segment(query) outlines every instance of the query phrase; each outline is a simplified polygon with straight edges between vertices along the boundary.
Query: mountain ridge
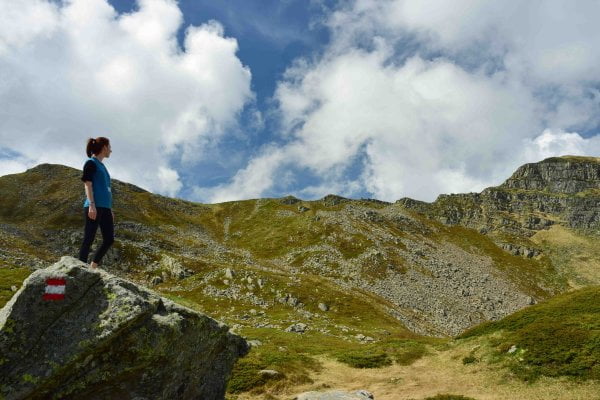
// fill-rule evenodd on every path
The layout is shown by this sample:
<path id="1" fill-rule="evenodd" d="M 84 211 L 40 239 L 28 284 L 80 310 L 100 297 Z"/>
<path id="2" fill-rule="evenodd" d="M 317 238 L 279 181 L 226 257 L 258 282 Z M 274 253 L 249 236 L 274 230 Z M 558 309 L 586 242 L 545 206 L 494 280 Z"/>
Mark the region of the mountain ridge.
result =
<path id="1" fill-rule="evenodd" d="M 502 186 L 486 188 L 479 193 L 441 195 L 432 204 L 406 198 L 390 203 L 375 199 L 348 199 L 331 193 L 318 200 L 302 200 L 292 196 L 202 204 L 153 194 L 133 185 L 114 179 L 117 243 L 107 256 L 107 264 L 124 265 L 123 272 L 154 285 L 167 284 L 176 276 L 186 278 L 207 268 L 209 276 L 234 265 L 267 273 L 278 271 L 289 276 L 313 275 L 321 279 L 329 279 L 342 290 L 363 290 L 390 304 L 383 312 L 392 315 L 416 333 L 430 335 L 452 335 L 483 321 L 496 319 L 565 290 L 594 283 L 595 273 L 571 265 L 549 249 L 536 239 L 538 233 L 551 230 L 560 234 L 563 228 L 583 237 L 594 237 L 600 220 L 597 194 L 594 179 L 582 186 L 583 192 L 559 193 Z M 0 221 L 4 240 L 15 243 L 25 259 L 38 251 L 48 259 L 54 254 L 74 253 L 81 237 L 80 171 L 59 165 L 44 163 L 23 173 L 0 177 L 0 189 L 4 194 Z M 516 177 L 539 176 L 524 171 L 544 169 L 564 178 L 565 170 L 575 176 L 589 170 L 588 176 L 597 177 L 600 165 L 597 158 L 565 156 L 550 158 L 518 168 L 505 183 Z M 242 288 L 218 288 L 223 285 L 206 281 L 209 293 L 228 293 L 274 305 L 279 299 L 265 300 L 265 294 L 245 295 Z M 591 243 L 585 257 L 595 263 L 594 247 Z M 0 262 L 11 263 L 10 259 L 0 255 Z M 178 260 L 181 265 L 175 268 L 170 260 Z M 302 298 L 292 294 L 287 297 Z"/>
<path id="2" fill-rule="evenodd" d="M 374 199 L 349 199 L 332 194 L 317 200 L 304 200 L 291 196 L 202 204 L 157 195 L 113 179 L 116 241 L 105 257 L 103 269 L 154 289 L 165 297 L 222 321 L 255 344 L 248 357 L 239 361 L 228 389 L 232 399 L 252 399 L 245 391 L 268 389 L 278 399 L 277 388 L 298 386 L 298 382 L 316 382 L 321 355 L 351 365 L 380 365 L 391 361 L 407 366 L 419 359 L 445 377 L 452 372 L 440 370 L 437 355 L 458 359 L 458 365 L 447 366 L 454 372 L 475 373 L 459 360 L 509 359 L 517 363 L 531 341 L 519 342 L 528 328 L 511 334 L 490 330 L 520 318 L 529 319 L 538 305 L 570 292 L 579 295 L 582 289 L 600 284 L 600 249 L 596 219 L 600 198 L 593 187 L 571 194 L 534 189 L 491 187 L 477 193 L 443 195 L 431 203 L 405 198 L 392 203 Z M 22 173 L 0 177 L 0 305 L 8 299 L 26 276 L 66 254 L 75 255 L 82 240 L 83 198 L 79 170 L 59 165 L 43 165 Z M 284 374 L 280 381 L 257 378 L 263 369 L 275 369 Z M 530 354 L 554 353 L 552 342 L 539 343 Z M 566 160 L 576 170 L 582 162 L 596 168 L 597 160 Z M 486 334 L 462 339 L 456 335 L 479 329 Z M 588 348 L 593 331 L 577 348 Z M 556 327 L 569 333 L 571 328 L 555 320 Z M 544 333 L 554 329 L 550 322 L 544 320 Z M 517 374 L 531 377 L 531 372 L 516 368 Z M 560 393 L 566 394 L 557 382 L 552 384 Z M 394 383 L 393 391 L 408 387 Z M 559 373 L 570 374 L 568 364 Z M 535 373 L 549 374 L 544 366 Z M 579 366 L 594 368 L 582 360 Z M 511 345 L 519 350 L 510 354 Z"/>

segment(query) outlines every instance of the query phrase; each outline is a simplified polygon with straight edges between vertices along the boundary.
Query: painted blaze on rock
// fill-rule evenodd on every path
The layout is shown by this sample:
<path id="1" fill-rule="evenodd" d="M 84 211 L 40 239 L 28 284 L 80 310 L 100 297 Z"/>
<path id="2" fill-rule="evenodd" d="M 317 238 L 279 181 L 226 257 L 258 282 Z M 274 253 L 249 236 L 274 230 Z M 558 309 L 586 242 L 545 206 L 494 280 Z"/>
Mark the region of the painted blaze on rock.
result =
<path id="1" fill-rule="evenodd" d="M 66 256 L 48 268 L 35 271 L 25 281 L 22 287 L 0 312 L 0 398 L 13 399 L 131 399 L 135 397 L 153 399 L 224 399 L 225 385 L 235 361 L 249 352 L 249 346 L 244 339 L 229 332 L 229 327 L 202 314 L 161 297 L 155 293 L 132 282 L 117 277 L 101 269 L 93 270 L 87 269 L 85 264 L 72 257 Z M 48 301 L 46 294 L 63 295 L 62 301 Z"/>
<path id="2" fill-rule="evenodd" d="M 46 284 L 45 291 L 43 295 L 43 300 L 63 300 L 65 296 L 65 292 L 66 280 L 63 278 L 46 278 Z"/>

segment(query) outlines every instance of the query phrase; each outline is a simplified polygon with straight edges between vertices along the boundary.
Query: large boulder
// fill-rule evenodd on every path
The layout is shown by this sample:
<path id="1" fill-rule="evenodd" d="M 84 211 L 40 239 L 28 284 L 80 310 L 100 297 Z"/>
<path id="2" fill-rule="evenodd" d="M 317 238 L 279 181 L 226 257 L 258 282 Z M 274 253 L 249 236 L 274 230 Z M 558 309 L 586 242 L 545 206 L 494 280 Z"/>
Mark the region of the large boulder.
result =
<path id="1" fill-rule="evenodd" d="M 0 399 L 186 399 L 223 399 L 226 383 L 235 361 L 249 352 L 249 346 L 244 339 L 229 332 L 229 327 L 202 314 L 168 300 L 145 288 L 100 269 L 92 270 L 75 258 L 67 256 L 48 268 L 37 270 L 28 277 L 21 288 L 0 312 Z"/>

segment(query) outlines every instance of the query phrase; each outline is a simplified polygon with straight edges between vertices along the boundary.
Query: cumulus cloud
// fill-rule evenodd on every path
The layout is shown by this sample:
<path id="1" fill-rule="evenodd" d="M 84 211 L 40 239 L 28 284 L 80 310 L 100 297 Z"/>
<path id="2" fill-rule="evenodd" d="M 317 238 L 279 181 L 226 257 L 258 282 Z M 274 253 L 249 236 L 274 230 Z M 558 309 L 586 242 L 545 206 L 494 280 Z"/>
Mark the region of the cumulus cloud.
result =
<path id="1" fill-rule="evenodd" d="M 178 45 L 177 34 L 183 23 L 182 14 L 174 0 L 138 0 L 138 10 L 119 15 L 106 0 L 77 0 L 62 2 L 36 0 L 0 2 L 0 101 L 3 105 L 0 115 L 0 139 L 5 147 L 23 155 L 27 168 L 41 162 L 59 163 L 81 168 L 85 159 L 84 147 L 87 137 L 106 136 L 111 139 L 113 153 L 108 165 L 112 176 L 167 195 L 175 196 L 183 185 L 173 165 L 174 161 L 192 166 L 236 124 L 238 113 L 254 98 L 250 87 L 251 73 L 236 56 L 238 45 L 236 40 L 225 36 L 223 27 L 216 21 L 185 28 L 183 48 Z M 17 169 L 11 164 L 0 172 Z"/>
<path id="2" fill-rule="evenodd" d="M 0 159 L 0 176 L 10 174 L 14 174 L 22 172 L 26 169 L 26 164 L 23 163 L 17 160 L 9 159 Z"/>
<path id="3" fill-rule="evenodd" d="M 583 138 L 579 133 L 559 131 L 556 132 L 546 129 L 538 136 L 534 138 L 525 138 L 523 141 L 525 157 L 531 160 L 537 160 L 558 155 L 591 155 L 596 156 L 600 155 L 600 134 L 589 138 Z"/>
<path id="4" fill-rule="evenodd" d="M 288 149 L 281 149 L 272 145 L 266 145 L 259 153 L 245 168 L 239 170 L 235 175 L 232 182 L 211 187 L 194 187 L 192 197 L 199 198 L 204 198 L 210 203 L 214 203 L 241 199 L 258 198 L 257 194 L 262 194 L 276 183 L 275 178 L 277 174 L 285 164 Z"/>
<path id="5" fill-rule="evenodd" d="M 600 98 L 600 51 L 593 38 L 598 37 L 600 28 L 594 17 L 600 10 L 599 2 L 490 2 L 471 0 L 444 2 L 355 0 L 332 12 L 326 22 L 332 34 L 332 41 L 318 59 L 297 59 L 278 84 L 274 97 L 277 102 L 284 143 L 256 156 L 227 184 L 220 186 L 217 198 L 248 196 L 257 197 L 273 188 L 277 176 L 285 169 L 296 171 L 307 169 L 323 181 L 311 187 L 313 193 L 346 187 L 340 194 L 354 192 L 358 186 L 380 199 L 391 201 L 406 196 L 432 202 L 440 193 L 477 191 L 502 182 L 521 164 L 560 154 L 585 154 L 598 156 L 598 136 L 587 137 L 577 132 L 598 129 Z M 362 155 L 361 173 L 355 177 L 347 175 Z M 248 175 L 258 180 L 247 185 Z"/>

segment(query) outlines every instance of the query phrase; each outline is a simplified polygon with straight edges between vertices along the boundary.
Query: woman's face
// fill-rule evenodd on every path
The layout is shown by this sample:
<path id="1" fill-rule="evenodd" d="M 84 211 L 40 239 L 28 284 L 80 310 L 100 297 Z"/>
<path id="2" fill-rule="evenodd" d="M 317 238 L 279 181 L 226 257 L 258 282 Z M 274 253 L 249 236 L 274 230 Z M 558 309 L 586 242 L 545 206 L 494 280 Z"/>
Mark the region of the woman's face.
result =
<path id="1" fill-rule="evenodd" d="M 103 151 L 105 155 L 105 157 L 110 157 L 110 155 L 112 151 L 110 143 L 109 144 L 103 147 Z"/>

